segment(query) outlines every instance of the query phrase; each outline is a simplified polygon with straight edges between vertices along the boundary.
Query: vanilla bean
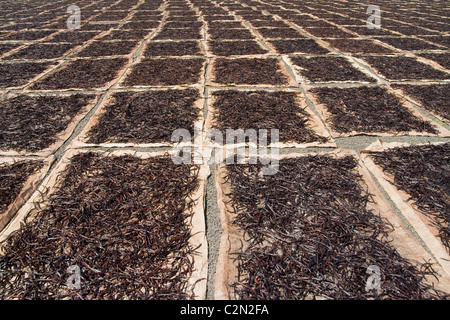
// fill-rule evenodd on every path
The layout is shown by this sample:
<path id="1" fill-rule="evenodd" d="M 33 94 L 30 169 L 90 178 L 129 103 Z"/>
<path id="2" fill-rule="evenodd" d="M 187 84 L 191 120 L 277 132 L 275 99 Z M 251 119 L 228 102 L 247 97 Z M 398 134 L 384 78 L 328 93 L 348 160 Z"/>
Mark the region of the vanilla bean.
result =
<path id="1" fill-rule="evenodd" d="M 231 190 L 228 195 L 235 209 L 236 218 L 233 223 L 240 227 L 250 239 L 246 250 L 234 253 L 238 264 L 239 278 L 233 285 L 237 299 L 316 299 L 320 298 L 335 299 L 438 299 L 446 296 L 424 283 L 424 276 L 428 274 L 437 275 L 427 264 L 420 270 L 400 255 L 387 239 L 389 223 L 367 207 L 370 197 L 356 168 L 358 163 L 352 156 L 338 158 L 325 155 L 316 155 L 281 160 L 278 173 L 272 176 L 259 176 L 262 165 L 231 165 L 226 168 Z M 368 276 L 367 269 L 372 264 L 381 268 L 381 292 L 365 289 Z"/>

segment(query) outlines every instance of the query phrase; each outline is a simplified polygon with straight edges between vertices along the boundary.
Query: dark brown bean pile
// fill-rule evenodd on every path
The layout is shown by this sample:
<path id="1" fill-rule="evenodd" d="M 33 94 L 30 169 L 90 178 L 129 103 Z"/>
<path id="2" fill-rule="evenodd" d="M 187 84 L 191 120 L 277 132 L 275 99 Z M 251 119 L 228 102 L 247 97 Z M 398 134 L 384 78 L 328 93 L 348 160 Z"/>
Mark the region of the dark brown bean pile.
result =
<path id="1" fill-rule="evenodd" d="M 132 30 L 141 30 L 157 28 L 159 26 L 160 22 L 156 21 L 140 21 L 136 22 L 129 22 L 123 25 L 121 28 L 127 30 L 127 29 Z"/>
<path id="2" fill-rule="evenodd" d="M 425 274 L 435 274 L 426 262 L 420 269 L 401 256 L 387 239 L 389 224 L 368 208 L 370 197 L 356 169 L 358 162 L 352 157 L 335 158 L 330 156 L 321 155 L 281 160 L 277 174 L 263 177 L 259 174 L 262 165 L 238 165 L 228 166 L 226 181 L 230 182 L 231 190 L 229 196 L 236 216 L 234 223 L 244 230 L 250 240 L 247 249 L 236 253 L 239 273 L 237 282 L 233 285 L 237 299 L 253 299 L 282 300 L 323 298 L 332 299 L 428 299 L 444 297 L 422 281 Z M 368 276 L 367 269 L 371 264 L 380 267 L 380 292 L 365 289 Z"/>
<path id="3" fill-rule="evenodd" d="M 246 55 L 263 54 L 268 51 L 260 47 L 256 41 L 248 40 L 250 41 L 243 40 L 238 41 L 211 41 L 208 43 L 214 55 L 221 56 L 242 55 Z"/>
<path id="4" fill-rule="evenodd" d="M 381 73 L 381 74 L 389 79 L 395 80 L 410 79 L 450 79 L 450 74 L 436 69 L 430 66 L 420 62 L 413 58 L 401 56 L 365 56 L 360 58 L 365 60 L 373 67 Z"/>
<path id="5" fill-rule="evenodd" d="M 177 29 L 179 28 L 169 28 L 161 30 L 158 34 L 154 39 L 157 40 L 170 40 L 168 39 L 175 40 L 192 40 L 190 39 L 198 40 L 202 38 L 202 37 L 199 31 L 199 28 L 194 28 L 190 27 L 192 28 Z"/>
<path id="6" fill-rule="evenodd" d="M 174 56 L 195 55 L 200 55 L 200 47 L 198 41 L 180 41 L 178 42 L 151 42 L 144 53 L 146 57 L 155 56 Z"/>
<path id="7" fill-rule="evenodd" d="M 395 35 L 394 33 L 390 31 L 385 28 L 375 29 L 370 29 L 365 26 L 349 26 L 345 28 L 360 35 L 367 36 L 387 35 Z"/>
<path id="8" fill-rule="evenodd" d="M 231 22 L 227 21 L 210 21 L 208 24 L 209 27 L 213 29 L 225 29 L 232 28 L 241 29 L 245 27 L 239 22 L 235 21 Z"/>
<path id="9" fill-rule="evenodd" d="M 450 69 L 450 53 L 424 53 L 419 55 L 433 61 L 441 65 L 441 66 L 445 68 Z"/>
<path id="10" fill-rule="evenodd" d="M 20 95 L 20 96 L 4 100 L 0 102 L 0 149 L 7 150 L 25 151 L 35 152 L 46 148 L 56 141 L 56 135 L 65 130 L 68 125 L 79 111 L 90 102 L 93 97 L 86 95 L 77 95 L 56 97 L 44 96 L 34 96 Z"/>
<path id="11" fill-rule="evenodd" d="M 126 18 L 129 13 L 126 11 L 116 11 L 114 12 L 108 12 L 102 13 L 99 15 L 93 18 L 92 21 L 119 21 L 125 18 Z"/>
<path id="12" fill-rule="evenodd" d="M 203 18 L 204 20 L 209 22 L 212 21 L 231 21 L 235 19 L 233 16 L 229 15 L 207 15 L 203 16 Z"/>
<path id="13" fill-rule="evenodd" d="M 10 204 L 14 202 L 21 191 L 27 179 L 34 173 L 42 167 L 43 163 L 40 161 L 19 161 L 12 164 L 0 164 L 0 217 L 10 205 Z M 4 226 L 5 225 L 0 225 L 0 231 Z"/>
<path id="14" fill-rule="evenodd" d="M 74 47 L 74 45 L 69 43 L 54 44 L 41 43 L 37 44 L 34 44 L 22 49 L 15 53 L 5 58 L 5 60 L 18 59 L 53 59 L 62 57 L 64 54 Z"/>
<path id="15" fill-rule="evenodd" d="M 103 86 L 114 79 L 117 75 L 119 70 L 123 68 L 128 61 L 128 58 L 113 58 L 111 59 L 85 60 L 81 59 L 72 61 L 72 62 L 37 82 L 32 87 L 32 89 L 37 90 L 65 89 L 74 88 L 98 88 Z"/>
<path id="16" fill-rule="evenodd" d="M 24 85 L 38 75 L 44 72 L 48 68 L 53 64 L 50 62 L 44 62 L 40 63 L 36 62 L 18 62 L 14 63 L 0 63 L 0 88 L 4 88 L 20 86 Z"/>
<path id="17" fill-rule="evenodd" d="M 188 28 L 196 28 L 197 30 L 203 26 L 203 23 L 201 22 L 185 22 L 181 21 L 179 22 L 169 22 L 164 25 L 165 28 L 170 28 L 168 29 L 177 28 L 181 29 Z"/>
<path id="18" fill-rule="evenodd" d="M 65 42 L 77 44 L 80 44 L 91 39 L 99 34 L 99 32 L 94 32 L 87 31 L 89 32 L 75 31 L 65 31 L 67 32 L 63 32 L 56 34 L 50 38 L 45 41 L 47 42 L 54 43 Z"/>
<path id="19" fill-rule="evenodd" d="M 271 40 L 270 42 L 276 49 L 280 54 L 295 53 L 302 53 L 321 54 L 325 54 L 330 52 L 326 49 L 317 44 L 317 42 L 311 39 L 293 39 L 291 40 Z"/>
<path id="20" fill-rule="evenodd" d="M 309 80 L 314 82 L 335 81 L 356 81 L 375 82 L 375 80 L 358 70 L 346 59 L 342 57 L 310 57 L 296 56 L 291 58 L 293 63 L 301 68 L 299 72 Z"/>
<path id="21" fill-rule="evenodd" d="M 262 20 L 264 21 L 259 20 L 256 20 L 251 22 L 251 23 L 255 28 L 264 27 L 268 27 L 285 28 L 290 26 L 285 23 L 286 22 L 281 21 L 269 20 L 268 21 Z"/>
<path id="22" fill-rule="evenodd" d="M 434 31 L 424 29 L 419 27 L 411 26 L 389 26 L 389 30 L 392 30 L 408 36 L 417 35 L 432 35 L 437 33 Z"/>
<path id="23" fill-rule="evenodd" d="M 152 59 L 148 58 L 134 66 L 131 72 L 127 77 L 124 82 L 125 85 L 133 86 L 140 85 L 171 85 L 194 84 L 199 82 L 204 63 L 204 59 L 197 58 L 191 59 L 178 59 L 174 58 L 158 59 Z"/>
<path id="24" fill-rule="evenodd" d="M 294 29 L 290 28 L 258 28 L 257 30 L 264 38 L 273 39 L 288 39 L 305 38 L 305 36 L 301 35 L 299 32 Z"/>
<path id="25" fill-rule="evenodd" d="M 398 188 L 406 192 L 419 210 L 432 218 L 434 224 L 437 228 L 442 242 L 450 253 L 450 143 L 440 145 L 428 145 L 397 148 L 381 153 L 377 153 L 372 155 L 374 162 L 382 167 L 385 172 L 394 176 L 393 184 Z"/>
<path id="26" fill-rule="evenodd" d="M 377 39 L 392 46 L 402 50 L 437 50 L 442 49 L 441 47 L 431 44 L 416 38 L 408 37 L 394 38 L 396 37 L 379 37 Z"/>
<path id="27" fill-rule="evenodd" d="M 305 20 L 296 19 L 294 22 L 298 25 L 304 27 L 325 27 L 332 28 L 335 27 L 328 22 L 321 20 L 309 20 L 303 19 Z"/>
<path id="28" fill-rule="evenodd" d="M 356 88 L 314 88 L 310 91 L 317 95 L 318 101 L 323 104 L 331 115 L 330 121 L 334 130 L 342 133 L 354 131 L 361 132 L 383 132 L 396 133 L 412 131 L 437 133 L 436 129 L 428 122 L 420 119 L 413 115 L 399 100 L 396 96 L 379 87 L 358 87 Z"/>
<path id="29" fill-rule="evenodd" d="M 151 31 L 152 30 L 113 30 L 111 33 L 101 38 L 101 40 L 141 40 L 145 38 Z"/>
<path id="30" fill-rule="evenodd" d="M 134 48 L 138 45 L 138 41 L 134 40 L 130 40 L 128 41 L 111 41 L 113 42 L 105 41 L 95 41 L 81 51 L 76 54 L 77 56 L 82 57 L 95 57 L 106 56 L 127 55 L 131 53 Z"/>
<path id="31" fill-rule="evenodd" d="M 274 58 L 261 59 L 257 58 L 249 59 L 251 58 L 230 59 L 220 58 L 216 60 L 214 68 L 215 82 L 227 84 L 273 84 L 271 85 L 287 84 L 287 77 L 281 73 L 278 60 Z"/>
<path id="32" fill-rule="evenodd" d="M 317 37 L 324 38 L 354 38 L 355 36 L 351 34 L 336 27 L 321 27 L 315 28 L 317 27 L 313 27 L 309 28 L 305 28 L 306 31 Z"/>
<path id="33" fill-rule="evenodd" d="M 198 20 L 199 19 L 195 16 L 169 16 L 168 18 L 167 16 L 167 21 L 185 22 L 197 22 Z"/>
<path id="34" fill-rule="evenodd" d="M 192 299 L 193 293 L 186 283 L 192 272 L 192 259 L 188 257 L 197 250 L 188 243 L 191 233 L 186 221 L 191 215 L 192 202 L 186 202 L 187 197 L 198 187 L 197 167 L 186 165 L 175 165 L 169 156 L 153 158 L 144 160 L 129 156 L 116 157 L 87 153 L 75 155 L 65 173 L 59 190 L 49 199 L 47 207 L 34 213 L 19 230 L 11 235 L 3 244 L 4 254 L 0 256 L 0 298 L 5 299 Z M 80 289 L 67 289 L 68 276 L 67 268 L 72 265 L 79 266 L 81 273 Z"/>
<path id="35" fill-rule="evenodd" d="M 44 38 L 56 32 L 54 31 L 34 30 L 24 30 L 19 32 L 10 34 L 2 37 L 2 40 L 36 40 Z"/>
<path id="36" fill-rule="evenodd" d="M 20 46 L 20 44 L 6 43 L 1 43 L 0 46 L 0 55 L 2 55 Z"/>
<path id="37" fill-rule="evenodd" d="M 421 37 L 425 40 L 430 41 L 437 44 L 444 46 L 448 49 L 450 48 L 450 36 L 440 35 L 436 35 L 438 36 L 427 36 Z"/>
<path id="38" fill-rule="evenodd" d="M 98 24 L 88 23 L 81 26 L 81 27 L 83 31 L 103 31 L 111 29 L 117 26 L 117 25 L 112 23 Z"/>
<path id="39" fill-rule="evenodd" d="M 362 21 L 357 19 L 349 18 L 336 18 L 338 17 L 329 19 L 329 21 L 337 24 L 342 26 L 361 25 L 365 22 Z M 330 26 L 328 25 L 323 25 L 326 26 Z"/>
<path id="40" fill-rule="evenodd" d="M 450 92 L 450 85 L 396 85 L 393 87 L 402 89 L 407 94 L 416 99 L 420 101 L 423 107 L 437 114 L 450 121 L 450 104 L 449 100 Z"/>
<path id="41" fill-rule="evenodd" d="M 215 101 L 214 106 L 216 112 L 214 116 L 215 126 L 225 134 L 225 129 L 256 129 L 268 129 L 268 141 L 271 141 L 270 129 L 278 129 L 280 142 L 287 142 L 306 143 L 318 141 L 319 142 L 324 142 L 328 139 L 319 136 L 310 129 L 308 125 L 308 115 L 298 104 L 296 100 L 297 96 L 296 93 L 255 91 L 250 92 L 228 90 L 214 92 Z"/>
<path id="42" fill-rule="evenodd" d="M 116 93 L 114 97 L 114 102 L 106 107 L 106 111 L 101 117 L 98 124 L 91 129 L 88 134 L 89 138 L 87 143 L 125 143 L 129 142 L 140 143 L 171 142 L 171 135 L 174 130 L 179 129 L 185 129 L 190 131 L 192 137 L 194 134 L 194 123 L 199 117 L 199 109 L 194 107 L 194 103 L 199 97 L 199 91 L 192 89 L 182 90 L 150 91 L 142 93 L 134 93 L 130 92 Z"/>
<path id="43" fill-rule="evenodd" d="M 208 31 L 209 35 L 210 35 L 211 39 L 254 39 L 255 37 L 246 29 L 214 29 L 210 28 Z"/>
<path id="44" fill-rule="evenodd" d="M 344 52 L 355 53 L 392 53 L 392 50 L 370 40 L 350 39 L 331 39 L 326 41 L 330 43 L 330 45 Z"/>

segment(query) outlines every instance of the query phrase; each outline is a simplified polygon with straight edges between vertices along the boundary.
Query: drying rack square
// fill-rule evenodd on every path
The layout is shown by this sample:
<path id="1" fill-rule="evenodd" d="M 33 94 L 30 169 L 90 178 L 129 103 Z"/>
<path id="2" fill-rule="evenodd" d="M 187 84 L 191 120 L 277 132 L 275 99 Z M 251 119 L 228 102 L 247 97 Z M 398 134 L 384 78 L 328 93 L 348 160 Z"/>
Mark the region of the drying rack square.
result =
<path id="1" fill-rule="evenodd" d="M 331 136 L 335 138 L 349 137 L 358 135 L 379 136 L 383 137 L 388 136 L 408 135 L 413 136 L 427 136 L 446 137 L 450 137 L 450 130 L 440 125 L 435 123 L 432 119 L 418 111 L 410 102 L 404 99 L 399 100 L 402 106 L 415 118 L 431 125 L 437 132 L 433 133 L 424 131 L 416 131 L 412 130 L 407 132 L 369 132 L 353 130 L 349 132 L 339 132 L 333 129 L 332 124 L 332 115 L 328 110 L 327 106 L 319 101 L 318 96 L 311 92 L 313 86 L 309 85 L 305 85 L 306 93 L 307 96 L 314 105 L 322 118 L 329 128 L 330 128 Z M 393 90 L 386 87 L 382 87 L 386 92 L 397 97 L 397 93 Z M 362 85 L 355 85 L 347 87 L 344 89 L 357 88 L 364 88 Z M 326 88 L 325 86 L 320 88 Z"/>
<path id="2" fill-rule="evenodd" d="M 337 147 L 336 143 L 319 117 L 308 107 L 305 99 L 301 97 L 298 92 L 290 91 L 281 91 L 287 93 L 296 94 L 295 102 L 299 108 L 305 112 L 305 117 L 307 118 L 306 129 L 310 129 L 318 137 L 322 137 L 328 139 L 326 142 L 314 141 L 302 143 L 298 141 L 291 141 L 272 143 L 268 144 L 268 148 L 292 148 L 325 147 Z M 217 99 L 214 94 L 218 89 L 210 90 L 210 94 L 208 98 L 208 112 L 205 124 L 205 128 L 206 132 L 215 128 L 217 122 L 214 118 L 217 112 L 216 108 L 214 106 Z M 266 91 L 255 89 L 241 89 L 237 92 L 248 93 L 254 92 L 259 93 L 269 93 Z M 227 144 L 225 148 L 232 148 L 245 146 L 248 147 L 249 143 L 239 143 Z M 209 147 L 223 147 L 211 141 L 204 141 L 205 145 Z M 278 128 L 258 128 L 269 130 Z M 241 128 L 246 130 L 249 128 Z"/>
<path id="3" fill-rule="evenodd" d="M 450 275 L 450 255 L 438 237 L 439 232 L 432 222 L 431 218 L 423 213 L 414 206 L 410 195 L 396 187 L 394 184 L 394 179 L 393 175 L 387 173 L 382 170 L 380 166 L 376 165 L 372 158 L 372 155 L 388 151 L 400 147 L 407 147 L 412 145 L 405 143 L 401 143 L 397 142 L 387 143 L 381 140 L 377 140 L 361 152 L 361 157 L 364 164 L 374 176 L 382 188 L 387 192 L 394 203 L 424 242 L 445 270 L 446 274 Z M 430 145 L 439 145 L 445 143 L 437 142 Z"/>
<path id="4" fill-rule="evenodd" d="M 79 122 L 94 108 L 98 101 L 99 96 L 95 94 L 89 94 L 85 95 L 83 94 L 78 97 L 86 96 L 86 99 L 91 99 L 86 103 L 85 103 L 70 121 L 67 126 L 64 130 L 56 134 L 54 142 L 50 145 L 43 149 L 36 151 L 18 150 L 12 149 L 8 149 L 0 150 L 0 154 L 6 156 L 33 156 L 46 157 L 52 154 L 71 136 Z M 49 100 L 53 97 L 57 98 L 61 98 L 75 96 L 78 94 L 74 94 L 64 95 L 59 93 L 42 96 L 43 97 L 48 97 Z M 37 94 L 30 93 L 30 94 L 19 95 L 18 97 L 26 97 L 38 99 L 41 95 Z M 77 100 L 69 99 L 72 101 L 76 101 Z"/>
<path id="5" fill-rule="evenodd" d="M 100 124 L 102 120 L 102 116 L 106 113 L 108 107 L 114 104 L 115 99 L 113 94 L 121 91 L 111 91 L 105 98 L 97 110 L 88 123 L 81 132 L 72 142 L 68 148 L 75 148 L 98 147 L 110 148 L 114 147 L 118 148 L 137 147 L 145 148 L 156 147 L 179 147 L 188 146 L 195 142 L 194 139 L 196 133 L 200 135 L 203 129 L 203 122 L 204 124 L 203 114 L 204 98 L 200 96 L 197 98 L 192 107 L 198 111 L 198 119 L 193 123 L 194 137 L 192 137 L 191 141 L 184 141 L 177 143 L 171 141 L 157 142 L 145 141 L 147 142 L 108 142 L 96 144 L 97 143 L 89 143 L 89 134 L 92 129 Z M 153 91 L 158 91 L 162 90 L 168 92 L 172 89 L 158 89 L 146 90 L 137 89 L 133 90 L 128 90 L 125 92 L 145 93 L 149 93 Z"/>
<path id="6" fill-rule="evenodd" d="M 46 158 L 31 157 L 27 158 L 8 157 L 0 158 L 0 166 L 9 166 L 21 162 L 34 163 L 38 163 L 38 168 L 24 180 L 16 197 L 6 208 L 4 211 L 0 212 L 0 231 L 7 226 L 9 222 L 13 219 L 16 214 L 21 207 L 33 193 L 48 171 L 54 160 L 54 156 L 50 156 Z"/>
<path id="7" fill-rule="evenodd" d="M 193 292 L 194 299 L 202 300 L 206 298 L 206 287 L 208 263 L 208 253 L 206 237 L 206 229 L 204 213 L 207 180 L 210 173 L 208 165 L 200 164 L 197 176 L 198 186 L 196 190 L 192 190 L 189 196 L 185 201 L 189 202 L 193 200 L 193 207 L 189 209 L 190 216 L 185 221 L 186 225 L 189 226 L 191 237 L 189 240 L 189 244 L 192 248 L 196 248 L 195 253 L 188 257 L 193 264 L 191 276 L 187 281 L 187 288 Z M 140 159 L 148 159 L 156 157 L 173 155 L 169 152 L 138 152 L 131 150 L 119 150 L 111 152 L 74 149 L 66 151 L 63 157 L 56 165 L 52 171 L 44 180 L 40 186 L 20 209 L 15 217 L 5 229 L 0 232 L 0 243 L 4 241 L 15 232 L 21 228 L 23 223 L 33 223 L 33 216 L 37 211 L 45 209 L 48 204 L 48 199 L 57 192 L 64 182 L 63 175 L 66 170 L 70 166 L 72 158 L 80 154 L 94 152 L 106 157 L 131 156 Z M 35 205 L 39 203 L 39 207 Z"/>
<path id="8" fill-rule="evenodd" d="M 269 86 L 278 87 L 297 87 L 298 85 L 294 78 L 291 75 L 281 58 L 239 58 L 235 59 L 221 58 L 213 58 L 206 71 L 206 85 L 211 86 L 240 86 L 265 87 Z M 253 80 L 249 80 L 238 79 L 240 76 L 235 73 L 237 69 L 247 69 L 251 71 L 247 76 L 253 77 Z M 223 81 L 217 80 L 217 68 L 218 64 L 226 73 L 227 78 Z M 269 74 L 261 73 L 262 66 L 264 66 L 271 69 Z M 269 76 L 271 78 L 267 80 Z"/>
<path id="9" fill-rule="evenodd" d="M 437 285 L 435 277 L 426 277 L 425 281 L 439 290 L 450 293 L 450 269 L 448 269 L 448 262 L 434 259 L 417 241 L 405 227 L 374 182 L 369 172 L 355 151 L 349 150 L 337 149 L 331 152 L 310 153 L 302 154 L 295 153 L 280 155 L 277 159 L 297 158 L 315 155 L 329 155 L 335 157 L 353 156 L 358 162 L 357 169 L 362 178 L 362 182 L 367 190 L 372 196 L 372 200 L 368 204 L 368 209 L 372 210 L 383 219 L 388 221 L 393 227 L 390 231 L 388 240 L 402 257 L 406 258 L 416 266 L 425 260 L 432 263 L 435 270 L 440 276 Z M 231 191 L 230 184 L 227 178 L 227 164 L 217 164 L 215 170 L 215 180 L 220 220 L 223 231 L 221 238 L 215 281 L 215 299 L 232 300 L 236 298 L 233 285 L 238 278 L 238 263 L 235 254 L 247 248 L 249 244 L 248 237 L 242 228 L 233 223 L 236 217 L 236 212 L 230 198 Z"/>

